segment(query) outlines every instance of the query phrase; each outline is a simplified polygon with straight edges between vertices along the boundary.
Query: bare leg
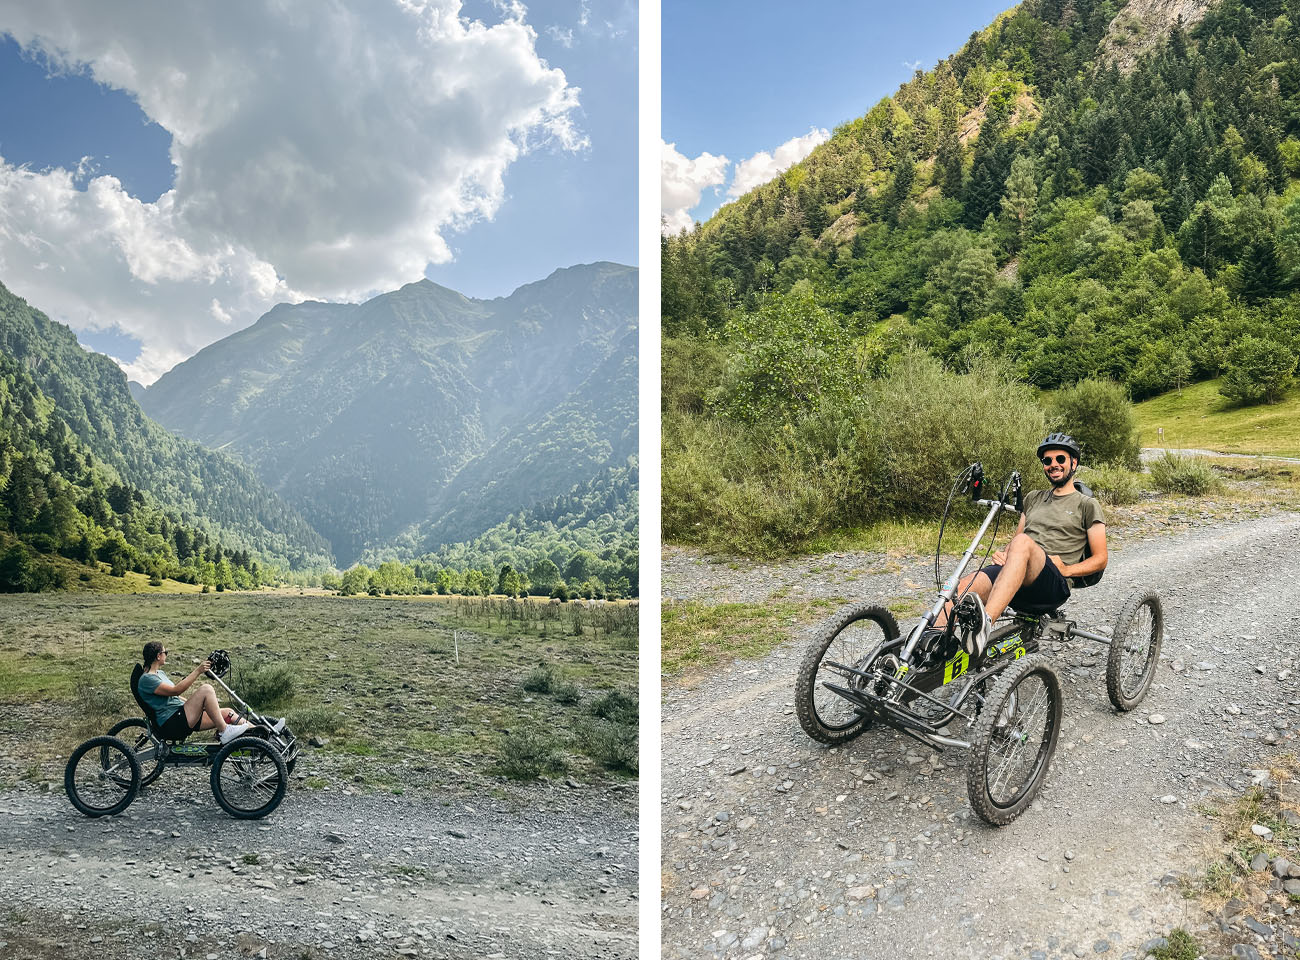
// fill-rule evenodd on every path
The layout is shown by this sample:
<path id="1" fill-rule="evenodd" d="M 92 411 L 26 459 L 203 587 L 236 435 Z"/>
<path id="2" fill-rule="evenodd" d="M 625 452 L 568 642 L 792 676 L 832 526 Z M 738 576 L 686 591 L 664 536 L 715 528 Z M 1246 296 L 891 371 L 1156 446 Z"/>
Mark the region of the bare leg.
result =
<path id="1" fill-rule="evenodd" d="M 1013 538 L 1006 551 L 1006 561 L 990 593 L 982 598 L 985 602 L 985 610 L 990 622 L 996 621 L 1006 609 L 1015 593 L 1026 583 L 1032 583 L 1042 571 L 1048 560 L 1044 550 L 1028 536 L 1022 533 Z"/>
<path id="2" fill-rule="evenodd" d="M 977 594 L 982 601 L 987 601 L 993 588 L 994 584 L 987 575 L 981 571 L 977 571 L 962 578 L 959 582 L 955 596 L 960 597 L 968 591 Z M 935 626 L 941 628 L 947 625 L 953 602 L 949 601 L 936 619 Z"/>
<path id="3" fill-rule="evenodd" d="M 197 725 L 198 730 L 216 729 L 219 733 L 225 729 L 227 722 L 217 701 L 215 691 L 211 685 L 205 683 L 200 686 L 195 694 L 186 700 L 184 710 L 192 729 Z"/>

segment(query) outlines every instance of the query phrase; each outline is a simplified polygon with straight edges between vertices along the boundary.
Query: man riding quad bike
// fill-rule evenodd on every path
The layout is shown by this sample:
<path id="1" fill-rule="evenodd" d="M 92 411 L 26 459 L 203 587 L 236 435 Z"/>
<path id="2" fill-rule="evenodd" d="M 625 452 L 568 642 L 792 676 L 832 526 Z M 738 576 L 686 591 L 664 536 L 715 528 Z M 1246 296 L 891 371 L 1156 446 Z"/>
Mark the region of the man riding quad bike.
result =
<path id="1" fill-rule="evenodd" d="M 993 624 L 1008 607 L 1038 606 L 1059 607 L 1070 597 L 1070 579 L 1081 581 L 1080 585 L 1091 585 L 1098 581 L 1108 561 L 1105 520 L 1100 504 L 1073 481 L 1081 458 L 1081 448 L 1070 435 L 1053 432 L 1038 446 L 1037 453 L 1051 488 L 1026 494 L 1019 526 L 1006 548 L 993 554 L 993 562 L 961 580 L 956 595 L 962 598 L 956 614 L 963 631 L 966 652 L 973 656 L 984 653 Z M 946 609 L 936 626 L 946 625 L 948 613 Z"/>

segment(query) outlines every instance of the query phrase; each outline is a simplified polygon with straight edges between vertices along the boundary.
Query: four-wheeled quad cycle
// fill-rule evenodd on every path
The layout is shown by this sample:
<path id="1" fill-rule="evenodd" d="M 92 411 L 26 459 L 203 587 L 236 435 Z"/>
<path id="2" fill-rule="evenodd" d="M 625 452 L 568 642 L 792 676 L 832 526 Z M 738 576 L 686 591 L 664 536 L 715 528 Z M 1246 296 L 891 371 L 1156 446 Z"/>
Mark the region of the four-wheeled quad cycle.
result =
<path id="1" fill-rule="evenodd" d="M 140 695 L 138 685 L 144 669 L 137 663 L 130 678 L 131 690 L 144 715 L 119 721 L 107 734 L 86 740 L 72 752 L 65 769 L 65 789 L 71 804 L 90 818 L 121 813 L 132 803 L 141 788 L 156 781 L 167 765 L 211 766 L 210 783 L 216 801 L 229 815 L 242 819 L 259 819 L 273 812 L 283 799 L 300 751 L 299 742 L 287 725 L 276 733 L 270 720 L 255 711 L 220 679 L 230 670 L 230 659 L 225 650 L 217 650 L 210 655 L 211 669 L 206 675 L 229 694 L 252 729 L 228 743 L 189 743 L 162 738 L 156 717 Z"/>
<path id="2" fill-rule="evenodd" d="M 1126 600 L 1109 638 L 1081 627 L 1056 608 L 1013 609 L 995 624 L 985 653 L 974 659 L 963 650 L 958 615 L 948 616 L 946 626 L 935 627 L 950 602 L 955 610 L 959 582 L 992 525 L 994 530 L 986 556 L 996 538 L 996 520 L 1003 512 L 1024 511 L 1020 476 L 1013 472 L 997 499 L 981 499 L 984 472 L 978 462 L 963 470 L 945 507 L 943 523 L 947 522 L 955 494 L 964 487 L 978 506 L 988 509 L 984 521 L 927 614 L 904 636 L 887 608 L 863 602 L 843 609 L 821 625 L 803 656 L 795 686 L 796 713 L 804 732 L 819 742 L 835 746 L 855 738 L 879 721 L 938 750 L 950 747 L 970 750 L 967 777 L 969 801 L 979 817 L 991 825 L 1007 825 L 1029 807 L 1042 786 L 1061 731 L 1062 693 L 1059 677 L 1039 648 L 1043 640 L 1078 638 L 1110 646 L 1105 679 L 1110 700 L 1118 711 L 1131 710 L 1145 697 L 1153 681 L 1164 630 L 1162 603 L 1154 591 L 1141 591 Z M 1075 580 L 1074 586 L 1090 586 L 1100 578 L 1100 573 Z M 940 551 L 936 547 L 936 586 Z"/>

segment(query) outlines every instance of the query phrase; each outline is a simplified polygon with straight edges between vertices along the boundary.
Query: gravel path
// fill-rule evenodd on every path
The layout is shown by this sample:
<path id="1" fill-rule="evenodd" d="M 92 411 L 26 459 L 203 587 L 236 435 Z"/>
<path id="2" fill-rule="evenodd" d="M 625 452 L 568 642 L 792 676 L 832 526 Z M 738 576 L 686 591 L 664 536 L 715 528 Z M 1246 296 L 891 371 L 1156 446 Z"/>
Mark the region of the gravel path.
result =
<path id="1" fill-rule="evenodd" d="M 1178 893 L 1176 874 L 1202 869 L 1214 828 L 1195 808 L 1207 797 L 1246 786 L 1262 758 L 1291 748 L 1300 725 L 1300 678 L 1290 676 L 1300 621 L 1294 604 L 1300 572 L 1300 514 L 1284 513 L 1229 522 L 1207 513 L 1164 518 L 1157 525 L 1179 529 L 1175 536 L 1128 536 L 1099 586 L 1077 593 L 1066 610 L 1083 625 L 1110 627 L 1126 596 L 1142 587 L 1156 588 L 1164 597 L 1167 625 L 1159 672 L 1150 695 L 1133 714 L 1115 714 L 1105 694 L 1104 657 L 1086 641 L 1047 649 L 1064 681 L 1066 721 L 1045 790 L 1031 809 L 1011 826 L 994 830 L 973 816 L 966 796 L 964 752 L 935 753 L 890 730 L 872 730 L 844 747 L 828 750 L 805 737 L 793 716 L 792 687 L 804 639 L 796 638 L 761 661 L 737 663 L 688 686 L 668 687 L 664 701 L 662 933 L 665 958 L 969 958 L 1130 957 L 1173 924 L 1204 927 L 1206 915 Z M 781 565 L 729 568 L 683 550 L 667 550 L 664 565 L 665 596 L 760 601 L 773 590 L 798 591 L 811 575 L 856 600 L 907 593 L 906 580 L 925 584 L 926 563 L 844 554 Z M 1248 945 L 1270 956 L 1263 939 Z"/>
<path id="2" fill-rule="evenodd" d="M 77 814 L 60 792 L 14 789 L 0 796 L 0 955 L 7 958 L 286 957 L 626 958 L 636 956 L 637 824 L 628 800 L 575 795 L 560 784 L 538 787 L 529 807 L 492 800 L 420 798 L 292 790 L 277 813 L 264 821 L 236 821 L 224 815 L 212 799 L 205 770 L 170 769 L 121 816 L 92 821 Z"/>

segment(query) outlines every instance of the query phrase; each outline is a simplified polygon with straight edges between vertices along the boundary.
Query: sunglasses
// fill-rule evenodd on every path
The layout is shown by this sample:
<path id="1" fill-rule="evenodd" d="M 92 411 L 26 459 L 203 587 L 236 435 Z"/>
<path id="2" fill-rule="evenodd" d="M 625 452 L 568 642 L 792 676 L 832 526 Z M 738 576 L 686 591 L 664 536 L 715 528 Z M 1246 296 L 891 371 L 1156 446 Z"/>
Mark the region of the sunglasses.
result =
<path id="1" fill-rule="evenodd" d="M 1045 456 L 1040 459 L 1044 466 L 1049 466 L 1053 464 L 1063 465 L 1067 464 L 1070 458 L 1068 454 L 1060 454 L 1053 456 Z"/>

